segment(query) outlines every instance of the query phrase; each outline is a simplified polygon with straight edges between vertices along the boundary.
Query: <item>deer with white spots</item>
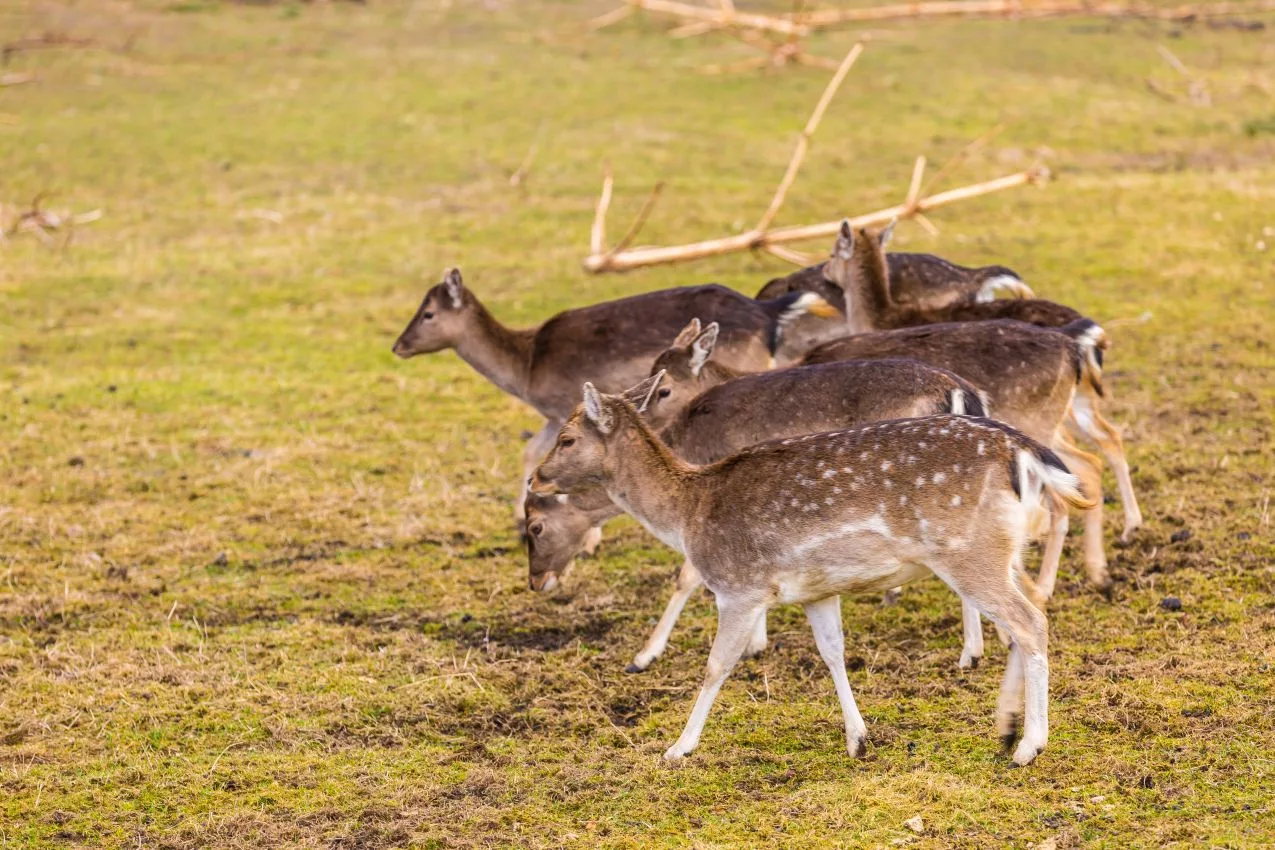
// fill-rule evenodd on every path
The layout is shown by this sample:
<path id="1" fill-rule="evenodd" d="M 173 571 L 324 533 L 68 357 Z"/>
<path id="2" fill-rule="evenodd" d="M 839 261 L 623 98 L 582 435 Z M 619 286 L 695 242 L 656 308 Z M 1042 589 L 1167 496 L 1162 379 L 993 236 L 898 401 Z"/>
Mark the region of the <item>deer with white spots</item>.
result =
<path id="1" fill-rule="evenodd" d="M 1033 527 L 1044 519 L 1046 501 L 1060 499 L 1079 508 L 1090 504 L 1056 455 L 1019 432 L 994 420 L 948 415 L 889 421 L 848 430 L 766 442 L 706 465 L 693 465 L 676 457 L 622 395 L 604 395 L 586 383 L 583 403 L 570 417 L 530 483 L 534 493 L 572 492 L 599 487 L 661 540 L 685 553 L 716 598 L 719 622 L 702 687 L 682 736 L 664 754 L 671 761 L 694 751 L 717 692 L 746 647 L 759 619 L 776 603 L 803 604 L 821 656 L 830 670 L 841 705 L 850 754 L 863 755 L 868 732 L 853 698 L 846 672 L 839 593 L 887 589 L 933 573 L 1008 634 L 1012 647 L 997 709 L 997 730 L 1011 744 L 1021 706 L 1024 732 L 1012 756 L 1017 765 L 1029 764 L 1047 744 L 1048 663 L 1046 617 L 1033 601 L 1034 586 L 1021 568 L 1021 552 Z"/>
<path id="2" fill-rule="evenodd" d="M 795 293 L 768 301 L 758 301 L 716 284 L 653 292 L 563 312 L 530 329 L 510 329 L 494 318 L 463 282 L 459 270 L 452 269 L 427 292 L 419 308 L 392 348 L 401 359 L 451 349 L 499 388 L 527 403 L 545 417 L 546 423 L 528 443 L 523 458 L 522 489 L 515 504 L 515 516 L 521 525 L 526 479 L 533 466 L 541 458 L 574 405 L 580 383 L 589 379 L 605 389 L 620 391 L 648 374 L 650 362 L 691 318 L 699 315 L 718 322 L 722 330 L 721 357 L 739 368 L 758 370 L 793 361 L 807 350 L 794 348 L 783 332 L 788 324 L 807 313 L 827 318 L 841 316 L 816 293 Z"/>
<path id="3" fill-rule="evenodd" d="M 852 228 L 844 221 L 825 274 L 843 289 L 846 300 L 842 307 L 852 334 L 938 323 L 1012 319 L 1047 328 L 1068 329 L 1089 341 L 1090 369 L 1101 375 L 1103 353 L 1109 344 L 1104 330 L 1072 308 L 1042 299 L 1003 299 L 979 303 L 955 303 L 940 307 L 927 307 L 897 302 L 893 297 L 885 245 L 889 243 L 893 224 L 878 232 Z M 1097 445 L 1114 472 L 1125 513 L 1125 526 L 1121 538 L 1127 542 L 1143 520 L 1134 490 L 1119 428 L 1101 416 L 1100 405 L 1103 394 L 1101 382 L 1083 381 L 1069 412 L 1069 424 Z"/>
<path id="4" fill-rule="evenodd" d="M 986 415 L 981 391 L 949 372 L 909 360 L 897 359 L 831 363 L 748 375 L 700 394 L 689 389 L 699 374 L 721 368 L 710 359 L 719 329 L 712 323 L 695 337 L 685 333 L 656 361 L 655 375 L 624 394 L 648 423 L 681 458 L 696 463 L 709 462 L 764 440 L 842 429 L 867 422 L 944 413 Z M 561 496 L 527 495 L 527 542 L 532 590 L 552 591 L 575 556 L 585 548 L 601 523 L 624 512 L 599 489 Z M 676 588 L 648 642 L 627 669 L 630 673 L 645 670 L 665 649 L 672 630 L 686 602 L 704 582 L 689 559 L 679 571 Z M 976 610 L 966 609 L 961 667 L 976 666 L 983 653 L 983 637 Z M 746 650 L 755 655 L 766 647 L 766 621 L 762 617 Z"/>

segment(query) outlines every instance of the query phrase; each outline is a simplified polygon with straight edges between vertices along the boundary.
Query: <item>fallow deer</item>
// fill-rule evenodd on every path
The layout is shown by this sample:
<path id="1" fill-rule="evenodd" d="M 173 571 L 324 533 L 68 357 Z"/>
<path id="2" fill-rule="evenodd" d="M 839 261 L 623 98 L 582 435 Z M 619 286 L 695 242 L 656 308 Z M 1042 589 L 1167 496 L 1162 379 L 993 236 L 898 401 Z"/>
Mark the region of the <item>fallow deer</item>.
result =
<path id="1" fill-rule="evenodd" d="M 1098 458 L 1080 449 L 1065 437 L 1064 425 L 1071 404 L 1086 387 L 1101 387 L 1100 328 L 1088 319 L 1062 329 L 1043 328 L 1012 320 L 947 323 L 853 335 L 814 348 L 801 362 L 809 364 L 850 360 L 907 357 L 956 373 L 987 393 L 994 416 L 1056 451 L 1080 479 L 1087 494 L 1099 500 L 1101 489 L 1101 466 Z M 1089 579 L 1106 593 L 1112 588 L 1103 546 L 1101 502 L 1097 502 L 1084 513 L 1084 562 Z M 1068 524 L 1064 510 L 1057 512 L 1042 557 L 1038 583 L 1046 598 L 1052 594 Z"/>
<path id="2" fill-rule="evenodd" d="M 868 732 L 853 697 L 846 674 L 840 593 L 887 589 L 933 573 L 1009 635 L 1011 649 L 997 709 L 997 730 L 1012 746 L 1018 708 L 1023 705 L 1023 735 L 1012 755 L 1014 763 L 1028 765 L 1046 746 L 1048 689 L 1046 616 L 1032 599 L 1035 587 L 1020 567 L 1021 550 L 1048 501 L 1057 499 L 1078 507 L 1090 505 L 1058 456 L 1021 433 L 995 420 L 947 415 L 889 421 L 848 430 L 766 442 L 703 466 L 681 461 L 655 434 L 624 395 L 604 395 L 586 383 L 583 404 L 571 415 L 531 482 L 534 493 L 567 493 L 599 487 L 661 540 L 685 553 L 716 598 L 719 620 L 702 687 L 682 735 L 664 754 L 674 761 L 694 751 L 716 695 L 769 607 L 782 603 L 804 604 L 820 654 L 830 671 L 842 709 L 849 754 L 863 756 Z M 649 398 L 663 375 L 656 375 L 634 390 Z"/>
<path id="3" fill-rule="evenodd" d="M 1019 298 L 1034 298 L 1032 291 L 1013 270 L 998 265 L 974 268 L 962 267 L 934 255 L 919 253 L 889 253 L 886 258 L 890 295 L 896 303 L 921 309 L 937 309 L 960 303 L 992 301 L 1000 291 Z M 827 261 L 768 282 L 756 296 L 760 301 L 795 292 L 810 292 L 818 294 L 844 314 L 846 310 L 846 294 L 840 284 L 830 279 Z M 848 330 L 833 323 L 798 320 L 789 330 L 788 338 L 808 348 L 844 335 Z"/>
<path id="4" fill-rule="evenodd" d="M 828 277 L 842 287 L 846 296 L 844 311 L 852 333 L 899 328 L 935 323 L 1014 319 L 1045 327 L 1079 327 L 1083 316 L 1072 308 L 1042 299 L 1005 299 L 982 303 L 959 303 L 936 309 L 927 309 L 898 303 L 892 298 L 887 255 L 884 250 L 892 232 L 893 224 L 877 233 L 862 229 L 853 229 L 844 221 L 827 267 Z M 1072 406 L 1069 421 L 1078 431 L 1097 444 L 1115 474 L 1125 515 L 1122 539 L 1128 542 L 1134 530 L 1142 524 L 1142 517 L 1133 488 L 1120 430 L 1101 415 L 1102 384 L 1084 383 Z M 1102 353 L 1108 344 L 1105 332 L 1094 326 L 1083 331 L 1095 335 L 1098 345 L 1092 350 L 1100 368 Z"/>
<path id="5" fill-rule="evenodd" d="M 534 328 L 512 329 L 500 323 L 464 285 L 459 270 L 451 268 L 440 283 L 430 289 L 392 349 L 401 359 L 450 348 L 492 383 L 536 409 L 547 421 L 524 450 L 523 488 L 516 501 L 515 516 L 521 523 L 526 476 L 548 447 L 573 405 L 580 384 L 587 379 L 606 389 L 620 391 L 649 374 L 649 364 L 691 317 L 702 316 L 721 324 L 725 361 L 749 370 L 769 368 L 777 359 L 788 363 L 804 352 L 790 349 L 782 338 L 785 325 L 806 312 L 828 318 L 841 315 L 814 293 L 796 293 L 761 303 L 722 286 L 708 285 L 659 291 L 562 312 Z"/>
<path id="6" fill-rule="evenodd" d="M 838 362 L 748 375 L 698 394 L 698 376 L 719 368 L 710 358 L 718 329 L 712 324 L 690 342 L 680 339 L 657 359 L 653 371 L 665 377 L 651 399 L 632 398 L 648 422 L 680 457 L 692 463 L 706 463 L 765 440 L 840 429 L 872 421 L 929 415 L 942 412 L 983 416 L 987 413 L 981 391 L 949 372 L 904 359 Z M 594 528 L 622 511 L 599 490 L 558 497 L 528 495 L 526 510 L 531 589 L 551 591 Z M 628 672 L 642 672 L 663 652 L 681 610 L 703 581 L 688 560 L 678 574 L 676 589 L 650 639 L 628 667 Z M 976 666 L 983 653 L 982 633 L 977 612 L 967 609 L 961 667 Z M 763 617 L 747 649 L 750 656 L 766 647 L 766 625 Z"/>
<path id="7" fill-rule="evenodd" d="M 886 256 L 890 294 L 896 303 L 924 309 L 936 309 L 959 303 L 993 301 L 1001 291 L 1017 298 L 1035 298 L 1034 293 L 1015 271 L 1000 265 L 981 267 L 963 267 L 932 254 L 920 253 L 890 252 Z M 772 299 L 793 292 L 815 292 L 840 309 L 844 309 L 845 297 L 841 285 L 830 278 L 826 261 L 779 278 L 771 279 L 756 296 L 760 300 Z"/>

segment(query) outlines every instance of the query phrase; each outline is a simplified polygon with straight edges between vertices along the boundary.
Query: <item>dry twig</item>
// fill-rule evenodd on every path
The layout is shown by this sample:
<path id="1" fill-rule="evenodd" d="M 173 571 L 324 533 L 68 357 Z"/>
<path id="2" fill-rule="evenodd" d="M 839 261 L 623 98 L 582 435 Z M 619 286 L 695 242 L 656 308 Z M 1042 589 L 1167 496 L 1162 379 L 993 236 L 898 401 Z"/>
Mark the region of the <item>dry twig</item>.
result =
<path id="1" fill-rule="evenodd" d="M 102 217 L 102 210 L 98 209 L 78 214 L 61 213 L 43 209 L 41 205 L 45 195 L 41 193 L 31 200 L 30 209 L 22 210 L 12 207 L 0 206 L 0 238 L 9 238 L 21 234 L 28 233 L 50 247 L 54 247 L 56 243 L 51 234 L 62 231 L 66 234 L 62 247 L 67 247 L 73 239 L 75 228 L 98 220 Z"/>
<path id="2" fill-rule="evenodd" d="M 33 73 L 26 72 L 24 73 L 12 73 L 0 75 L 0 87 L 16 86 L 32 82 L 36 80 L 36 75 Z"/>

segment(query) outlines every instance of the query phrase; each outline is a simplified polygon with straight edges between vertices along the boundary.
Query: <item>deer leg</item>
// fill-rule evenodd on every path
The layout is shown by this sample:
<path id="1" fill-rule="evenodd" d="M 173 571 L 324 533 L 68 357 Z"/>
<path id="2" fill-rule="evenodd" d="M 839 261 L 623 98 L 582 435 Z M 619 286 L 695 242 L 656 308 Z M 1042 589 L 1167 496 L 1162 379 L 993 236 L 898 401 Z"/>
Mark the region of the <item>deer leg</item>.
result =
<path id="1" fill-rule="evenodd" d="M 765 606 L 749 600 L 725 600 L 719 596 L 717 601 L 719 616 L 718 629 L 709 655 L 705 678 L 691 714 L 681 736 L 664 754 L 665 760 L 674 761 L 690 753 L 695 749 L 716 696 L 729 673 L 740 658 L 754 628 L 757 618 L 765 614 Z"/>
<path id="2" fill-rule="evenodd" d="M 1103 509 L 1101 493 L 1101 462 L 1097 457 L 1081 450 L 1059 431 L 1055 433 L 1054 448 L 1071 470 L 1080 480 L 1085 495 L 1096 500 L 1098 504 L 1084 512 L 1084 562 L 1089 579 L 1104 592 L 1112 587 L 1103 545 Z"/>
<path id="3" fill-rule="evenodd" d="M 767 622 L 766 614 L 764 612 L 758 618 L 744 652 L 744 656 L 749 658 L 757 656 L 764 652 L 768 645 Z"/>
<path id="4" fill-rule="evenodd" d="M 520 535 L 525 531 L 526 517 L 525 502 L 528 490 L 528 480 L 551 447 L 563 423 L 549 419 L 525 444 L 522 460 L 522 473 L 519 492 L 515 502 L 514 515 L 517 528 Z"/>
<path id="5" fill-rule="evenodd" d="M 1125 524 L 1121 536 L 1121 541 L 1128 542 L 1136 529 L 1142 525 L 1143 519 L 1133 488 L 1120 430 L 1102 416 L 1094 399 L 1084 394 L 1077 394 L 1070 409 L 1070 417 L 1075 426 L 1099 447 L 1104 457 L 1111 466 L 1116 479 L 1124 512 Z"/>
<path id="6" fill-rule="evenodd" d="M 1048 736 L 1048 695 L 1047 624 L 1044 614 L 1034 606 L 1012 581 L 1007 580 L 1002 587 L 997 587 L 990 593 L 976 591 L 982 598 L 976 602 L 990 617 L 1002 625 L 1010 636 L 1010 656 L 997 707 L 997 729 L 1007 749 L 1012 746 L 1019 707 L 1023 709 L 1023 733 L 1013 754 L 1013 761 L 1021 766 L 1029 763 L 1046 747 Z"/>
<path id="7" fill-rule="evenodd" d="M 1050 507 L 1050 530 L 1043 553 L 1037 580 L 1037 586 L 1046 599 L 1051 598 L 1055 585 L 1062 552 L 1068 529 L 1069 519 L 1065 505 L 1054 499 Z"/>
<path id="8" fill-rule="evenodd" d="M 1013 761 L 1021 766 L 1030 763 L 1046 745 L 1048 736 L 1048 700 L 1047 623 L 1044 613 L 1034 605 L 1020 587 L 1018 582 L 1029 579 L 1018 569 L 1016 553 L 1007 556 L 1008 568 L 994 561 L 975 567 L 963 564 L 956 573 L 976 580 L 956 580 L 950 572 L 937 567 L 934 572 L 975 607 L 1008 633 L 1010 640 L 1010 654 L 997 705 L 997 731 L 1007 746 L 1012 746 L 1020 708 L 1023 716 L 1023 734 L 1013 754 Z"/>
<path id="9" fill-rule="evenodd" d="M 626 672 L 635 673 L 644 671 L 665 649 L 672 630 L 689 597 L 704 583 L 701 576 L 688 559 L 683 563 L 677 579 L 675 590 L 654 630 L 643 649 L 626 668 Z"/>
<path id="10" fill-rule="evenodd" d="M 984 638 L 980 613 L 976 606 L 962 598 L 963 640 L 963 648 L 959 663 L 960 669 L 976 669 L 984 653 Z"/>
<path id="11" fill-rule="evenodd" d="M 603 536 L 601 526 L 592 526 L 586 533 L 582 547 L 583 553 L 587 556 L 594 556 Z"/>
<path id="12" fill-rule="evenodd" d="M 830 671 L 842 710 L 847 742 L 847 750 L 852 757 L 863 757 L 866 753 L 867 729 L 853 696 L 847 677 L 844 654 L 844 637 L 839 596 L 832 596 L 804 606 L 820 654 Z"/>

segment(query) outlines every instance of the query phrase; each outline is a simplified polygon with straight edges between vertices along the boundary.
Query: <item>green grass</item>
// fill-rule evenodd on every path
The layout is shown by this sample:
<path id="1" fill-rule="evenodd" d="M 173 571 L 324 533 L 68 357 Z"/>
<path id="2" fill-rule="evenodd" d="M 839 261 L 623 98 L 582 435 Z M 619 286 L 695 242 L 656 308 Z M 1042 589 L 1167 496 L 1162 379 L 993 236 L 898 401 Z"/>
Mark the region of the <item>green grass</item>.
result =
<path id="1" fill-rule="evenodd" d="M 991 717 L 1005 653 L 993 642 L 983 668 L 960 674 L 958 609 L 948 591 L 928 582 L 885 610 L 871 596 L 846 601 L 847 655 L 872 742 L 868 761 L 846 759 L 835 696 L 798 610 L 775 612 L 770 652 L 740 666 L 723 691 L 697 753 L 675 770 L 659 762 L 689 712 L 715 622 L 707 596 L 689 605 L 666 656 L 640 677 L 621 672 L 658 613 L 678 559 L 630 522 L 612 524 L 598 558 L 578 564 L 561 595 L 531 595 L 510 514 L 522 432 L 537 421 L 449 354 L 396 362 L 388 347 L 426 289 L 449 264 L 508 322 L 529 324 L 573 304 L 712 279 L 752 292 L 784 266 L 750 254 L 601 278 L 580 270 L 604 158 L 617 172 L 613 240 L 658 178 L 670 182 L 641 240 L 657 245 L 734 233 L 762 211 L 827 74 L 805 69 L 711 78 L 695 68 L 754 55 L 727 38 L 667 39 L 663 24 L 635 19 L 586 37 L 571 28 L 609 3 L 391 3 L 269 6 L 89 0 L 69 6 L 0 7 L 0 38 L 64 29 L 114 48 L 18 53 L 6 70 L 36 72 L 37 82 L 0 90 L 1 201 L 20 207 L 45 190 L 52 208 L 105 210 L 63 253 L 24 235 L 0 246 L 0 847 L 791 846 L 1255 846 L 1275 841 L 1269 790 L 1275 780 L 1273 446 L 1275 293 L 1275 137 L 1269 132 L 1273 47 L 1266 32 L 1068 19 L 1029 22 L 961 21 L 881 27 L 825 119 L 779 223 L 807 223 L 899 202 L 917 153 L 938 164 L 1001 120 L 1008 128 L 946 183 L 950 187 L 1020 169 L 1041 151 L 1058 179 L 1049 189 L 1006 192 L 936 213 L 938 239 L 906 223 L 896 237 L 901 250 L 932 250 L 961 262 L 1008 262 L 1043 295 L 1076 306 L 1109 326 L 1111 415 L 1123 424 L 1148 525 L 1131 546 L 1111 549 L 1117 591 L 1109 604 L 1086 587 L 1072 548 L 1051 613 L 1053 677 L 1051 747 L 1028 769 L 1010 769 L 995 742 Z M 1208 83 L 1214 105 L 1202 109 L 1157 98 L 1144 81 L 1185 89 L 1155 51 L 1164 42 Z M 506 183 L 541 125 L 541 149 L 522 191 Z M 835 31 L 810 39 L 814 53 L 840 56 L 855 34 Z M 1180 614 L 1158 607 L 1166 594 L 1182 598 Z"/>

